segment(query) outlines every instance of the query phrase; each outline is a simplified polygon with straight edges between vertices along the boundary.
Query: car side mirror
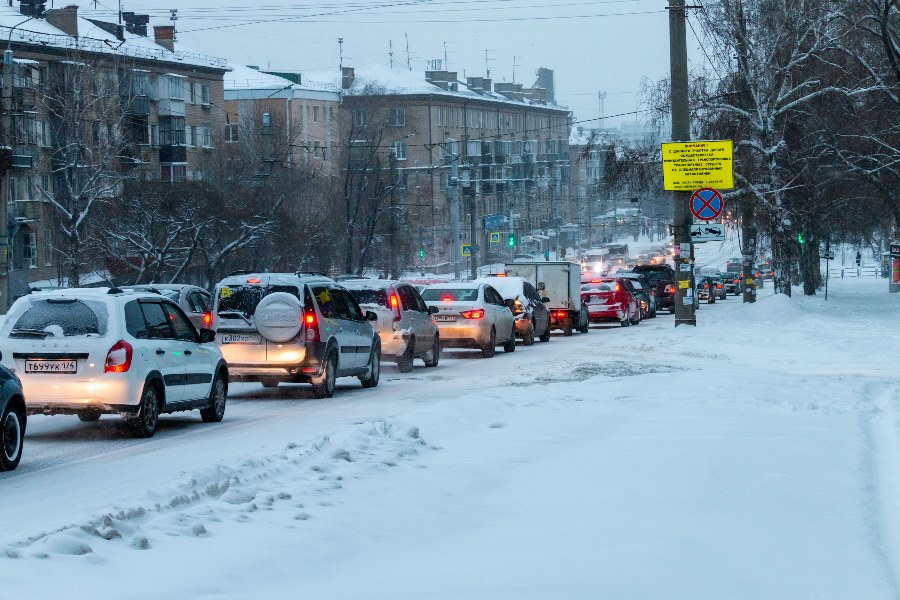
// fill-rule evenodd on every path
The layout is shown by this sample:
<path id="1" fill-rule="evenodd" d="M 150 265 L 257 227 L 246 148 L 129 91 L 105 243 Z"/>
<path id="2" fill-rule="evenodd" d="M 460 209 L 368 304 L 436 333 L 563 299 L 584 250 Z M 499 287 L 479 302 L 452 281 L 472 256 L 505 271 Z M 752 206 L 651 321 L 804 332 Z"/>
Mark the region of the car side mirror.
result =
<path id="1" fill-rule="evenodd" d="M 439 308 L 436 306 L 432 306 L 428 307 L 428 313 L 433 315 L 438 313 L 439 312 Z"/>
<path id="2" fill-rule="evenodd" d="M 366 310 L 365 315 L 367 321 L 371 321 L 373 322 L 378 320 L 378 317 L 376 313 L 372 311 L 367 311 Z"/>
<path id="3" fill-rule="evenodd" d="M 545 296 L 541 298 L 543 304 L 544 303 L 548 303 L 552 300 L 549 297 Z"/>
<path id="4" fill-rule="evenodd" d="M 200 328 L 199 333 L 200 343 L 209 343 L 214 341 L 216 333 L 214 330 L 206 328 Z"/>

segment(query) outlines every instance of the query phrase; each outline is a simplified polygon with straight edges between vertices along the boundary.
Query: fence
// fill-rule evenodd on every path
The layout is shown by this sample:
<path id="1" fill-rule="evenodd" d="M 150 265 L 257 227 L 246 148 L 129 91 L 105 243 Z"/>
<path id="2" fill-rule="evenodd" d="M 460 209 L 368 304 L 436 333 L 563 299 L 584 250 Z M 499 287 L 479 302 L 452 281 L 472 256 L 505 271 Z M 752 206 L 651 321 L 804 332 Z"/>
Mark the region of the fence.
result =
<path id="1" fill-rule="evenodd" d="M 851 267 L 835 267 L 829 269 L 829 276 L 832 278 L 842 278 L 840 279 L 850 278 L 879 277 L 880 273 L 878 268 L 874 266 L 862 266 L 858 267 L 855 266 Z"/>

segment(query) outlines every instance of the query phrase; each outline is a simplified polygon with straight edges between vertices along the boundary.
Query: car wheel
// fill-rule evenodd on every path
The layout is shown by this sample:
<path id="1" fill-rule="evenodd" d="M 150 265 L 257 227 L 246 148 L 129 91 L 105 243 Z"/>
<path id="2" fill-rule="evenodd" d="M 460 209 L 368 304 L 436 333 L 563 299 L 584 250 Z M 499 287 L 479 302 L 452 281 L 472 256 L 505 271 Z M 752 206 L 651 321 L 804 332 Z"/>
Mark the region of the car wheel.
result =
<path id="1" fill-rule="evenodd" d="M 504 352 L 508 353 L 516 351 L 516 340 L 515 329 L 513 328 L 510 333 L 510 337 L 503 345 Z"/>
<path id="2" fill-rule="evenodd" d="M 279 381 L 262 381 L 261 384 L 264 388 L 275 388 L 279 385 Z"/>
<path id="3" fill-rule="evenodd" d="M 633 325 L 638 325 L 641 321 L 642 320 L 640 310 L 637 310 L 632 318 L 631 317 L 630 323 Z"/>
<path id="4" fill-rule="evenodd" d="M 482 346 L 481 351 L 483 358 L 490 358 L 494 356 L 496 352 L 496 330 L 492 326 L 489 338 L 486 345 Z"/>
<path id="5" fill-rule="evenodd" d="M 543 343 L 548 342 L 550 341 L 551 333 L 549 323 L 548 323 L 543 333 L 539 336 L 539 340 Z"/>
<path id="6" fill-rule="evenodd" d="M 80 413 L 77 415 L 80 421 L 85 422 L 95 422 L 99 420 L 101 416 L 99 412 L 87 412 L 85 413 Z"/>
<path id="7" fill-rule="evenodd" d="M 436 335 L 431 349 L 424 357 L 425 366 L 431 368 L 438 366 L 441 351 L 440 338 Z"/>
<path id="8" fill-rule="evenodd" d="M 133 436 L 141 438 L 148 438 L 153 436 L 157 428 L 159 415 L 159 399 L 156 385 L 152 384 L 146 384 L 142 393 L 138 414 L 133 417 L 129 417 L 126 422 Z"/>
<path id="9" fill-rule="evenodd" d="M 24 442 L 25 416 L 10 405 L 8 405 L 0 418 L 0 471 L 10 471 L 16 468 L 21 458 Z"/>
<path id="10" fill-rule="evenodd" d="M 532 346 L 535 342 L 535 334 L 534 336 L 535 329 L 535 325 L 534 321 L 531 321 L 531 326 L 527 334 L 523 338 L 523 342 L 525 346 Z"/>
<path id="11" fill-rule="evenodd" d="M 656 312 L 656 308 L 655 307 L 650 311 L 649 318 L 656 318 L 657 314 Z"/>
<path id="12" fill-rule="evenodd" d="M 332 351 L 327 357 L 325 363 L 325 370 L 321 377 L 313 381 L 313 393 L 315 398 L 320 399 L 333 397 L 336 385 L 337 357 Z"/>
<path id="13" fill-rule="evenodd" d="M 566 326 L 563 327 L 563 335 L 566 336 L 572 336 L 574 330 L 570 320 L 569 320 Z"/>
<path id="14" fill-rule="evenodd" d="M 200 410 L 200 414 L 203 421 L 207 423 L 219 422 L 223 419 L 224 415 L 227 396 L 227 385 L 225 375 L 218 373 L 213 383 L 210 394 L 210 402 L 208 406 Z"/>
<path id="15" fill-rule="evenodd" d="M 631 320 L 630 318 L 627 314 L 624 319 L 619 324 L 623 327 L 627 327 L 631 325 Z"/>
<path id="16" fill-rule="evenodd" d="M 381 353 L 380 342 L 376 342 L 370 355 L 369 370 L 367 376 L 359 378 L 363 388 L 373 388 L 378 385 L 380 377 L 380 373 Z"/>
<path id="17" fill-rule="evenodd" d="M 398 370 L 402 373 L 407 373 L 412 371 L 413 367 L 413 351 L 415 343 L 415 338 L 411 337 L 406 349 L 397 361 Z"/>

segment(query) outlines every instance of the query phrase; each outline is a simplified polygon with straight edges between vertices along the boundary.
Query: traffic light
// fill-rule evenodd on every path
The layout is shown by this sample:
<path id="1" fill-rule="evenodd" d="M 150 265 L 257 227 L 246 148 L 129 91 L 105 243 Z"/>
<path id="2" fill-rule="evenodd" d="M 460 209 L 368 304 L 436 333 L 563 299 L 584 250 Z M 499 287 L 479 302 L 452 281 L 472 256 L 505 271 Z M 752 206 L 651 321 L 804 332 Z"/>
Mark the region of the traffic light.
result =
<path id="1" fill-rule="evenodd" d="M 508 241 L 508 246 L 512 247 L 516 246 L 516 239 L 515 234 L 509 234 Z"/>
<path id="2" fill-rule="evenodd" d="M 805 238 L 802 232 L 798 232 L 796 238 L 797 242 L 801 245 L 805 244 Z"/>
<path id="3" fill-rule="evenodd" d="M 423 248 L 419 248 L 418 250 L 418 254 L 419 258 L 424 260 L 425 256 L 425 249 Z"/>

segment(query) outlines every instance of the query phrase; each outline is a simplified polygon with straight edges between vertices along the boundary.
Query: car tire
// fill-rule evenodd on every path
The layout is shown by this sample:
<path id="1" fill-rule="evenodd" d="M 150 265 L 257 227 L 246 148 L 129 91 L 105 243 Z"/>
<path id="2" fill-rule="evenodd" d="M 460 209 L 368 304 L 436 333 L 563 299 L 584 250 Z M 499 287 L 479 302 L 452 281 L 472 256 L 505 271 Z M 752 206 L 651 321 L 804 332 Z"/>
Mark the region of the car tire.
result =
<path id="1" fill-rule="evenodd" d="M 655 306 L 650 312 L 649 317 L 650 318 L 656 318 L 657 314 Z"/>
<path id="2" fill-rule="evenodd" d="M 540 342 L 545 343 L 550 341 L 551 333 L 549 324 L 548 322 L 547 326 L 542 334 L 538 338 Z"/>
<path id="3" fill-rule="evenodd" d="M 526 346 L 530 346 L 534 345 L 535 341 L 535 324 L 533 320 L 531 322 L 531 326 L 527 334 L 523 336 L 523 344 Z"/>
<path id="4" fill-rule="evenodd" d="M 88 412 L 86 413 L 80 413 L 77 415 L 80 421 L 85 422 L 95 422 L 99 420 L 102 415 L 98 412 Z"/>
<path id="5" fill-rule="evenodd" d="M 431 350 L 423 356 L 425 367 L 433 368 L 438 366 L 440 358 L 441 348 L 439 337 L 436 335 L 433 342 Z"/>
<path id="6" fill-rule="evenodd" d="M 569 322 L 563 329 L 563 335 L 567 337 L 573 335 L 574 328 L 573 327 L 571 323 L 571 321 L 569 321 Z"/>
<path id="7" fill-rule="evenodd" d="M 25 428 L 25 415 L 9 404 L 0 417 L 0 471 L 12 471 L 18 466 L 23 452 Z"/>
<path id="8" fill-rule="evenodd" d="M 158 425 L 159 413 L 159 403 L 158 390 L 156 385 L 152 383 L 147 383 L 142 391 L 138 414 L 128 418 L 126 422 L 133 436 L 140 438 L 147 438 L 152 437 L 155 433 Z"/>
<path id="9" fill-rule="evenodd" d="M 412 371 L 414 358 L 413 354 L 415 342 L 415 338 L 411 336 L 406 349 L 402 355 L 398 359 L 396 363 L 400 373 L 408 373 Z"/>
<path id="10" fill-rule="evenodd" d="M 631 326 L 632 325 L 638 325 L 641 321 L 642 319 L 641 314 L 639 309 L 635 314 L 630 321 Z"/>
<path id="11" fill-rule="evenodd" d="M 627 316 L 621 321 L 620 322 L 621 327 L 627 327 L 631 325 L 631 321 L 629 316 L 625 315 Z"/>
<path id="12" fill-rule="evenodd" d="M 510 334 L 510 337 L 503 345 L 504 352 L 509 353 L 516 351 L 516 338 L 515 331 L 514 327 Z"/>
<path id="13" fill-rule="evenodd" d="M 210 395 L 210 404 L 206 407 L 200 410 L 200 415 L 203 422 L 208 423 L 212 423 L 221 422 L 224 416 L 225 408 L 227 397 L 227 383 L 226 378 L 222 373 L 217 373 L 212 385 Z"/>
<path id="14" fill-rule="evenodd" d="M 325 362 L 325 370 L 321 377 L 321 381 L 313 381 L 312 385 L 314 397 L 318 399 L 329 398 L 333 397 L 336 388 L 337 364 L 337 359 L 335 354 L 332 350 L 327 356 Z"/>
<path id="15" fill-rule="evenodd" d="M 369 370 L 366 376 L 359 377 L 361 383 L 363 388 L 372 388 L 377 387 L 380 379 L 380 374 L 381 352 L 380 342 L 376 342 L 370 355 Z M 411 369 L 411 360 L 410 358 L 410 371 Z"/>
<path id="16" fill-rule="evenodd" d="M 278 387 L 279 383 L 279 381 L 260 381 L 261 385 L 265 388 L 270 389 Z"/>
<path id="17" fill-rule="evenodd" d="M 490 333 L 489 339 L 485 345 L 481 347 L 482 358 L 490 358 L 494 356 L 496 352 L 496 330 L 492 326 Z"/>

